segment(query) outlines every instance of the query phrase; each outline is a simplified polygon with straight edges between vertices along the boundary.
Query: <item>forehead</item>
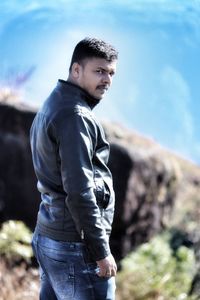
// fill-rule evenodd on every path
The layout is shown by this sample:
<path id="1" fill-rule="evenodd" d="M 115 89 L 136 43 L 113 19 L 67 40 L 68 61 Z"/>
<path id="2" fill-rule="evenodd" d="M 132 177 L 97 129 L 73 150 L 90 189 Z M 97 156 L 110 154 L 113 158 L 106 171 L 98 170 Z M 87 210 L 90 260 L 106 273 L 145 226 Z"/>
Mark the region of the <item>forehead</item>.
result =
<path id="1" fill-rule="evenodd" d="M 94 58 L 96 57 L 89 59 L 88 58 L 85 62 L 85 66 L 87 66 L 89 68 L 99 68 L 104 69 L 109 71 L 111 70 L 115 71 L 116 69 L 117 60 L 109 61 L 105 60 L 107 59 L 99 58 Z"/>

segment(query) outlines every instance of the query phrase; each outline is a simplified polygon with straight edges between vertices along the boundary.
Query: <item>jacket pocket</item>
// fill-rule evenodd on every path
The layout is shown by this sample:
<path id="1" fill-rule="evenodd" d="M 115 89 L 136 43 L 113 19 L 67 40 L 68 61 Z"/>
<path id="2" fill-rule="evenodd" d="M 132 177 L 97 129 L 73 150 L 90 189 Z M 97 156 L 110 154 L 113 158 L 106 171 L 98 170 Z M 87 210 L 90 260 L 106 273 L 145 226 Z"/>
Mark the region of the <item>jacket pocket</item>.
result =
<path id="1" fill-rule="evenodd" d="M 95 188 L 94 192 L 96 197 L 97 206 L 98 205 L 100 209 L 106 209 L 109 203 L 110 195 L 110 193 L 107 184 L 102 180 L 104 179 L 99 178 L 97 179 L 95 179 Z"/>

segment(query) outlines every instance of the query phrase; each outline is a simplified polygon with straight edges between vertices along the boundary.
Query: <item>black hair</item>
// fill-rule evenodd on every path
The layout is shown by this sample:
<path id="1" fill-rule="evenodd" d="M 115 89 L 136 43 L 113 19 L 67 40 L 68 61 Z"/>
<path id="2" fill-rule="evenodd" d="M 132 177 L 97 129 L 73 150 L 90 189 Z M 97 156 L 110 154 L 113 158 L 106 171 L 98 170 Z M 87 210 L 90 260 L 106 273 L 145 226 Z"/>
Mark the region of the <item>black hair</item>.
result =
<path id="1" fill-rule="evenodd" d="M 101 58 L 105 59 L 110 62 L 114 60 L 117 60 L 118 56 L 118 53 L 115 48 L 111 45 L 100 39 L 94 38 L 89 38 L 87 37 L 79 42 L 76 46 L 73 53 L 71 61 L 69 70 L 71 71 L 72 65 L 76 62 L 80 64 L 84 60 L 88 58 L 95 58 L 93 57 Z"/>

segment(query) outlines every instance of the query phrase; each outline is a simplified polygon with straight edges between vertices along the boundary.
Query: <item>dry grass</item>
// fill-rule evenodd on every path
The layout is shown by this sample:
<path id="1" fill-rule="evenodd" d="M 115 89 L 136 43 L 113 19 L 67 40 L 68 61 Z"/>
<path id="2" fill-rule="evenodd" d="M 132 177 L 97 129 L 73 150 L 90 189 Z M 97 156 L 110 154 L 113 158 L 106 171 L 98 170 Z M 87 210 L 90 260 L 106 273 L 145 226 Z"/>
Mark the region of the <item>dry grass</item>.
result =
<path id="1" fill-rule="evenodd" d="M 14 266 L 12 267 L 6 264 L 6 262 L 1 258 L 0 265 L 0 300 L 38 300 L 39 298 L 38 293 L 39 289 L 38 270 L 33 268 L 27 268 L 25 263 L 23 263 L 18 266 Z"/>

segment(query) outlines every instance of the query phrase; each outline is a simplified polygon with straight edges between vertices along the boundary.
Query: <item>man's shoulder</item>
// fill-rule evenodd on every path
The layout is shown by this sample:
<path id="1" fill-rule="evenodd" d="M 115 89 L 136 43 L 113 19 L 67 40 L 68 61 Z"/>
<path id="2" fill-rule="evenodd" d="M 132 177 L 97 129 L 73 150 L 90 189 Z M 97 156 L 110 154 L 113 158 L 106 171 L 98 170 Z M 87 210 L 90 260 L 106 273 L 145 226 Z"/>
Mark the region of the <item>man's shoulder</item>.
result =
<path id="1" fill-rule="evenodd" d="M 66 91 L 66 89 L 64 90 L 58 86 L 54 88 L 54 89 L 49 96 L 44 102 L 39 112 L 40 113 L 44 115 L 49 121 L 53 123 L 58 124 L 65 122 L 72 118 L 77 118 L 82 117 L 94 123 L 96 123 L 96 119 L 94 114 L 87 102 L 80 96 L 82 95 L 71 93 L 71 92 L 70 86 Z M 68 94 L 67 90 L 70 91 Z"/>

